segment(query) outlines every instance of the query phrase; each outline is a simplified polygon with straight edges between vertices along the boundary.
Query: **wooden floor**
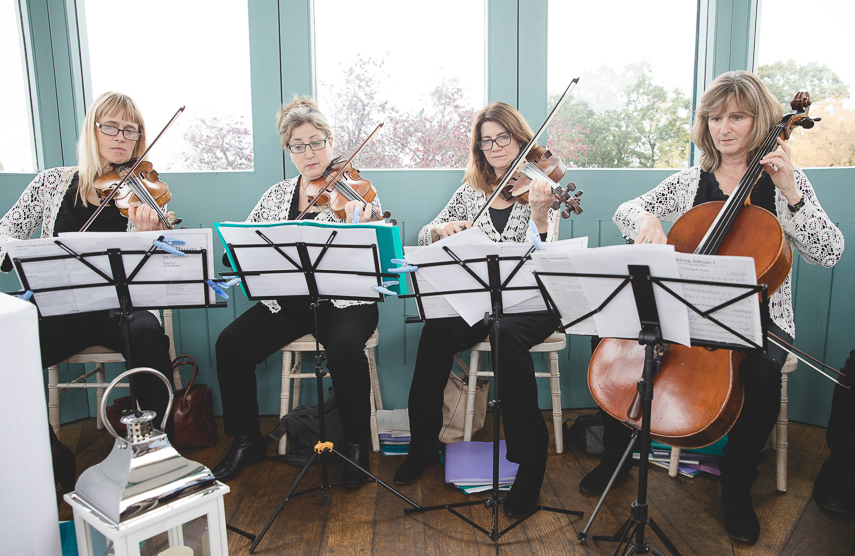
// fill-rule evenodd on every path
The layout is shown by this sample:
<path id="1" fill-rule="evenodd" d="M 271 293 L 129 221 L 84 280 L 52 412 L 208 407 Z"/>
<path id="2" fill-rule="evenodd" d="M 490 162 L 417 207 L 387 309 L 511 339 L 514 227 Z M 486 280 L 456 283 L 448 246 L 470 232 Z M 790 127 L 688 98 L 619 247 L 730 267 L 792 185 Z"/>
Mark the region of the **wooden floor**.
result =
<path id="1" fill-rule="evenodd" d="M 775 490 L 775 453 L 766 453 L 752 495 L 762 528 L 760 540 L 752 546 L 730 541 L 724 530 L 717 477 L 703 474 L 694 478 L 669 478 L 665 469 L 651 468 L 649 480 L 650 515 L 683 555 L 855 555 L 855 516 L 835 514 L 819 509 L 811 498 L 812 482 L 828 454 L 824 439 L 825 429 L 790 422 L 789 429 L 789 490 L 784 494 Z M 379 485 L 373 484 L 352 491 L 336 488 L 291 498 L 254 554 L 280 555 L 359 554 L 404 556 L 452 554 L 456 556 L 496 554 L 493 542 L 485 535 L 446 511 L 405 516 L 403 510 L 410 506 Z M 614 553 L 616 544 L 590 541 L 590 536 L 612 534 L 629 515 L 630 504 L 637 498 L 638 467 L 611 491 L 585 543 L 577 541 L 577 533 L 584 528 L 598 500 L 577 490 L 580 479 L 597 464 L 599 458 L 582 453 L 574 445 L 566 446 L 564 455 L 555 454 L 551 443 L 546 478 L 539 501 L 543 505 L 584 511 L 584 518 L 540 512 L 499 539 L 500 555 L 605 555 Z M 269 461 L 250 466 L 230 485 L 231 491 L 225 498 L 227 523 L 257 534 L 298 475 L 300 469 Z M 113 438 L 95 428 L 94 418 L 63 426 L 59 438 L 77 453 L 77 473 L 101 461 L 112 447 Z M 475 499 L 444 483 L 442 466 L 429 467 L 420 481 L 400 488 L 400 492 L 423 507 Z M 215 448 L 183 451 L 184 456 L 212 467 L 227 453 L 231 440 L 222 438 Z M 371 455 L 371 470 L 389 484 L 403 457 Z M 482 506 L 473 506 L 460 511 L 489 530 L 492 515 Z M 251 541 L 229 532 L 229 550 L 232 555 L 247 554 Z M 310 469 L 297 491 L 321 485 L 319 473 Z M 669 552 L 648 527 L 646 539 L 663 554 Z M 341 463 L 334 461 L 329 464 L 331 482 L 337 482 Z M 60 520 L 72 519 L 71 510 L 63 501 L 60 507 Z M 487 426 L 476 437 L 476 441 L 491 439 L 489 415 Z M 263 418 L 263 432 L 273 428 L 276 418 Z M 508 527 L 510 520 L 500 511 L 500 528 Z M 580 411 L 567 411 L 564 418 L 575 417 Z"/>

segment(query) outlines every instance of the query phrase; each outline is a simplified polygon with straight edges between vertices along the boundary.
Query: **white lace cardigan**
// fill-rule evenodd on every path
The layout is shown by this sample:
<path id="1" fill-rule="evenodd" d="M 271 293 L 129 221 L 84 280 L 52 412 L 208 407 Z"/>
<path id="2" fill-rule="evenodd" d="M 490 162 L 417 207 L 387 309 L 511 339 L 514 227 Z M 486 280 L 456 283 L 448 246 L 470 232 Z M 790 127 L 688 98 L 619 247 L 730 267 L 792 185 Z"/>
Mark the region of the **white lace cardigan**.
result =
<path id="1" fill-rule="evenodd" d="M 299 176 L 275 184 L 266 191 L 248 217 L 246 222 L 259 222 L 284 221 L 288 219 L 296 187 L 299 181 Z M 315 221 L 335 222 L 344 223 L 344 219 L 340 219 L 331 211 L 327 209 L 317 214 Z M 338 308 L 344 308 L 349 306 L 374 303 L 365 301 L 343 300 L 332 299 L 333 305 Z M 282 309 L 275 300 L 262 301 L 274 314 Z M 373 209 L 382 214 L 378 195 L 372 202 Z"/>
<path id="2" fill-rule="evenodd" d="M 775 196 L 776 210 L 786 238 L 792 247 L 796 249 L 807 262 L 829 268 L 835 265 L 842 255 L 844 248 L 844 238 L 842 232 L 834 225 L 820 205 L 813 188 L 803 171 L 796 167 L 794 174 L 796 185 L 802 194 L 805 204 L 796 214 L 789 212 L 787 200 L 777 187 Z M 626 202 L 619 206 L 613 219 L 626 239 L 634 239 L 638 236 L 641 219 L 648 212 L 663 222 L 672 222 L 691 209 L 700 183 L 701 171 L 699 167 L 693 167 L 670 176 L 653 189 L 637 198 Z M 777 325 L 791 336 L 795 338 L 794 316 L 792 305 L 791 271 L 782 286 L 770 297 L 770 316 Z"/>
<path id="3" fill-rule="evenodd" d="M 466 182 L 455 191 L 447 204 L 435 219 L 421 229 L 418 236 L 418 244 L 422 246 L 431 245 L 431 229 L 436 225 L 454 221 L 472 221 L 486 202 L 486 195 L 482 192 L 475 189 Z M 477 226 L 494 242 L 515 242 L 519 243 L 529 241 L 529 221 L 531 217 L 531 208 L 529 204 L 514 203 L 507 223 L 503 232 L 499 234 L 492 221 L 488 210 Z M 548 219 L 547 240 L 552 241 L 557 211 L 550 209 Z"/>
<path id="4" fill-rule="evenodd" d="M 57 167 L 40 172 L 26 188 L 11 209 L 0 220 L 0 262 L 4 259 L 7 251 L 6 244 L 11 241 L 29 239 L 41 224 L 41 238 L 53 237 L 55 222 L 64 197 L 74 175 L 68 167 Z M 132 231 L 132 225 L 128 219 L 128 231 Z"/>

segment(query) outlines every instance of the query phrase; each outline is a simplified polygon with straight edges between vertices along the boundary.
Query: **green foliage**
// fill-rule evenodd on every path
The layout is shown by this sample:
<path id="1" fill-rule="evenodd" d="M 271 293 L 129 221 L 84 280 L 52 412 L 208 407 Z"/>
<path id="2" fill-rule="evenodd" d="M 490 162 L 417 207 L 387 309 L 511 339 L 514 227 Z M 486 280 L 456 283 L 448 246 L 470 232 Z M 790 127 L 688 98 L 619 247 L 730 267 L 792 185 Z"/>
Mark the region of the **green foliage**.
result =
<path id="1" fill-rule="evenodd" d="M 566 102 L 549 129 L 550 147 L 570 166 L 593 168 L 632 168 L 681 167 L 687 165 L 690 127 L 690 99 L 677 89 L 669 93 L 665 88 L 654 83 L 650 66 L 645 64 L 626 67 L 622 75 L 635 75 L 637 79 L 616 96 L 615 108 L 595 110 L 593 104 L 605 105 L 602 98 Z M 571 139 L 576 140 L 570 154 L 561 149 Z M 617 74 L 609 68 L 601 68 L 599 73 Z M 557 102 L 557 94 L 550 102 Z"/>
<path id="2" fill-rule="evenodd" d="M 781 61 L 760 66 L 758 70 L 758 75 L 771 91 L 783 104 L 788 113 L 789 104 L 795 94 L 800 91 L 808 91 L 812 100 L 828 100 L 832 98 L 849 98 L 849 87 L 840 79 L 838 75 L 824 64 L 812 63 L 801 65 L 793 60 Z"/>

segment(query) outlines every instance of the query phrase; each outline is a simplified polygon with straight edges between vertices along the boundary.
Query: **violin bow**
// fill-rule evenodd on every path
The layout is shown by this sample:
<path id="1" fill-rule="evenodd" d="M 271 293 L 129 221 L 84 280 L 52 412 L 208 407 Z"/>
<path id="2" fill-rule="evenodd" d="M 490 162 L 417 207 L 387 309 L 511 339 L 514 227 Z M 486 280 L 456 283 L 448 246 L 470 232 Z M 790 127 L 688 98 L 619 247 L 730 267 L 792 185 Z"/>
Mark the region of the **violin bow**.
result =
<path id="1" fill-rule="evenodd" d="M 506 173 L 501 181 L 487 200 L 485 204 L 476 215 L 471 224 L 473 228 L 475 227 L 507 184 L 515 172 L 517 167 L 526 157 L 536 144 L 537 139 L 557 114 L 560 108 L 568 97 L 569 93 L 579 81 L 579 77 L 575 77 L 570 83 L 550 113 L 525 147 L 519 154 L 509 167 Z"/>
<path id="2" fill-rule="evenodd" d="M 367 144 L 372 138 L 383 126 L 385 122 L 380 122 L 375 128 L 356 150 L 337 173 L 327 183 L 312 200 L 310 200 L 307 206 L 294 220 L 301 220 L 305 215 L 316 203 L 321 194 L 330 191 L 352 161 Z"/>
<path id="3" fill-rule="evenodd" d="M 182 106 L 177 111 L 137 160 L 116 185 L 105 199 L 101 201 L 101 204 L 83 226 L 79 231 L 84 233 L 99 214 L 116 195 L 123 184 L 132 176 L 135 171 L 145 158 L 147 154 L 167 129 L 171 126 L 181 113 L 185 110 L 186 106 Z M 165 221 L 165 217 L 158 207 L 152 207 L 158 211 L 158 216 L 162 223 Z M 167 222 L 167 229 L 169 227 Z"/>

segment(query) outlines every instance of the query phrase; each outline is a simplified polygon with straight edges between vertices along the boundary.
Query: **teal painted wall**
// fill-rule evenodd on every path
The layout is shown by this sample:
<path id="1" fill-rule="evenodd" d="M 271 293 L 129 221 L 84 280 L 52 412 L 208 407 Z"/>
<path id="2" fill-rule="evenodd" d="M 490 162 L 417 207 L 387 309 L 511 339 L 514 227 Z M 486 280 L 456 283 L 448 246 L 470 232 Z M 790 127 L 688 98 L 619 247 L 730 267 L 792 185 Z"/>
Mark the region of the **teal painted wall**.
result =
<path id="1" fill-rule="evenodd" d="M 169 207 L 180 215 L 188 227 L 209 227 L 213 221 L 243 220 L 266 188 L 295 171 L 281 151 L 273 119 L 280 104 L 295 94 L 314 93 L 311 47 L 311 0 L 283 0 L 279 2 L 251 2 L 249 14 L 255 167 L 253 172 L 217 173 L 177 173 L 163 175 L 175 195 Z M 33 60 L 41 168 L 72 163 L 83 98 L 92 99 L 78 47 L 73 2 L 28 0 L 26 13 Z M 546 116 L 545 65 L 530 60 L 545 60 L 546 36 L 533 31 L 546 20 L 547 0 L 498 0 L 490 2 L 488 12 L 487 101 L 501 100 L 517 105 L 534 126 Z M 852 337 L 855 297 L 849 291 L 855 255 L 847 253 L 834 269 L 821 269 L 797 260 L 794 267 L 797 346 L 838 368 L 855 344 Z M 570 170 L 564 181 L 575 181 L 584 191 L 583 214 L 562 222 L 560 238 L 588 236 L 592 247 L 623 242 L 610 217 L 620 202 L 647 191 L 672 172 L 668 170 Z M 752 67 L 755 0 L 701 0 L 699 55 L 696 79 L 700 90 L 720 71 Z M 437 214 L 462 179 L 462 170 L 384 170 L 369 172 L 385 208 L 398 220 L 404 244 L 415 244 L 418 229 Z M 404 325 L 404 315 L 415 313 L 411 301 L 391 299 L 380 306 L 380 341 L 377 356 L 384 403 L 387 408 L 405 407 L 421 324 Z M 200 363 L 200 381 L 214 387 L 217 413 L 220 408 L 213 347 L 220 331 L 251 304 L 241 297 L 229 299 L 227 308 L 177 311 L 175 322 L 176 351 L 192 355 Z M 807 170 L 820 198 L 832 218 L 850 238 L 855 229 L 851 184 L 855 181 L 855 168 Z M 790 419 L 825 426 L 832 384 L 803 366 L 790 379 Z M 560 356 L 563 407 L 592 407 L 585 376 L 591 348 L 588 337 L 570 337 L 568 348 Z M 277 353 L 257 368 L 261 413 L 278 414 L 281 359 Z M 62 396 L 61 420 L 65 422 L 94 414 L 94 392 L 74 391 Z M 33 175 L 0 173 L 0 209 L 11 206 Z M 18 286 L 15 276 L 0 275 L 0 291 L 12 291 Z M 82 365 L 63 365 L 61 381 L 80 375 Z M 550 407 L 547 379 L 541 379 L 541 407 Z M 312 402 L 314 389 L 306 386 L 303 402 Z M 108 374 L 114 377 L 124 367 L 110 364 Z M 216 246 L 217 271 L 227 270 L 219 264 L 222 249 Z M 300 54 L 281 58 L 279 49 Z M 544 371 L 546 364 L 539 355 L 535 363 Z"/>

